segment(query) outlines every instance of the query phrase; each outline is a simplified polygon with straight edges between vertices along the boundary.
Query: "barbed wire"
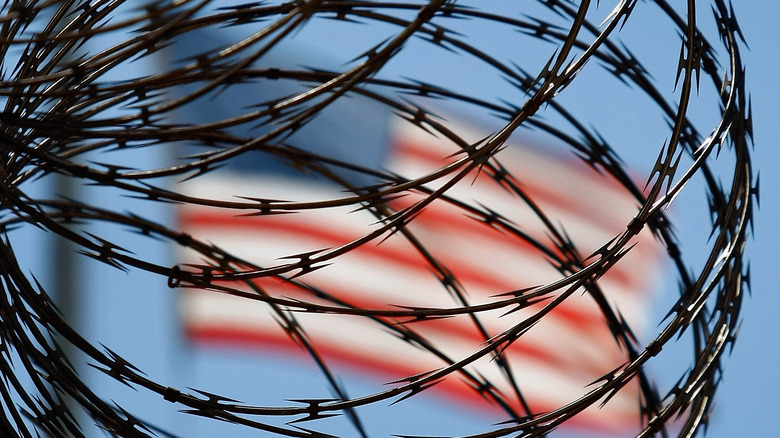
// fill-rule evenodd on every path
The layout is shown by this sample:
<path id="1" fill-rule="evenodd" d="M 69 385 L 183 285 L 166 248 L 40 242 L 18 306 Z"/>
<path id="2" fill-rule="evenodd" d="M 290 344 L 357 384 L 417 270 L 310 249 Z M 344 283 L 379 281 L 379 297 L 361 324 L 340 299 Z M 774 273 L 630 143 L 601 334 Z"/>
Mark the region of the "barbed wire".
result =
<path id="1" fill-rule="evenodd" d="M 0 18 L 2 126 L 2 291 L 0 326 L 4 436 L 84 436 L 73 409 L 84 410 L 100 428 L 117 437 L 164 434 L 86 386 L 64 349 L 67 344 L 86 354 L 94 366 L 120 382 L 158 396 L 189 413 L 285 436 L 326 436 L 295 424 L 345 413 L 360 436 L 368 435 L 356 410 L 366 405 L 409 398 L 449 377 L 459 377 L 498 406 L 511 421 L 473 437 L 541 436 L 636 384 L 639 388 L 640 436 L 668 435 L 672 421 L 679 436 L 693 436 L 707 423 L 721 374 L 721 358 L 736 336 L 743 293 L 749 285 L 749 268 L 743 256 L 759 191 L 750 160 L 752 130 L 741 55 L 742 36 L 730 3 L 711 0 L 711 20 L 700 24 L 702 2 L 689 0 L 680 12 L 667 2 L 618 1 L 600 25 L 593 22 L 597 6 L 588 1 L 540 0 L 533 14 L 493 13 L 486 7 L 452 1 L 408 2 L 303 0 L 232 5 L 208 0 L 164 1 L 139 5 L 121 1 L 4 1 Z M 17 228 L 37 227 L 74 243 L 84 255 L 122 270 L 151 272 L 172 287 L 197 289 L 264 302 L 293 340 L 307 350 L 331 384 L 334 399 L 297 399 L 297 405 L 262 406 L 239 403 L 228 396 L 170 387 L 152 379 L 109 348 L 96 348 L 61 315 L 41 284 L 20 267 L 10 237 Z M 116 190 L 123 195 L 157 203 L 209 207 L 254 217 L 344 207 L 369 212 L 378 222 L 358 238 L 329 249 L 293 255 L 272 266 L 261 266 L 177 228 L 81 199 L 49 199 L 28 193 L 31 182 L 58 176 Z M 594 300 L 626 361 L 568 403 L 546 412 L 533 411 L 516 383 L 510 396 L 469 366 L 482 357 L 492 357 L 510 382 L 514 374 L 502 354 L 550 312 L 582 289 Z M 580 249 L 528 193 L 511 168 L 502 166 L 500 151 L 521 126 L 556 137 L 594 170 L 613 178 L 638 204 L 637 212 L 620 233 L 590 256 Z M 556 282 L 503 294 L 490 303 L 471 303 L 457 275 L 431 253 L 408 226 L 433 202 L 446 202 L 489 227 L 500 229 L 510 240 L 527 242 L 562 274 Z M 420 129 L 438 135 L 459 148 L 452 161 L 429 174 L 411 178 L 286 144 L 287 140 L 340 99 L 357 96 L 381 105 Z M 442 359 L 442 368 L 403 379 L 387 390 L 350 398 L 296 316 L 300 312 L 361 317 Z M 305 282 L 306 275 L 365 245 L 392 236 L 407 240 L 458 305 L 447 308 L 404 306 L 391 309 L 359 306 Z M 670 126 L 645 188 L 636 185 L 631 172 L 584 116 L 568 111 L 560 98 L 585 70 L 599 68 L 648 97 Z M 630 250 L 641 230 L 652 230 L 677 271 L 680 293 L 653 339 L 643 343 L 633 335 L 629 322 L 612 306 L 599 281 Z M 260 152 L 344 188 L 346 195 L 314 200 L 278 200 L 264 196 L 211 198 L 187 192 L 170 180 L 205 178 L 233 159 Z M 432 81 L 381 77 L 388 64 L 417 41 L 488 67 L 518 91 L 523 101 L 494 100 Z M 281 66 L 268 61 L 275 48 L 325 17 L 344 26 L 361 23 L 393 30 L 342 69 Z M 651 8 L 661 12 L 680 38 L 679 54 L 674 95 L 659 89 L 635 55 L 617 40 L 618 31 Z M 688 267 L 666 211 L 696 176 L 701 176 L 710 211 L 711 231 L 706 260 L 697 272 Z M 498 211 L 451 196 L 452 186 L 469 183 L 476 170 L 529 206 L 544 225 L 545 239 L 525 232 Z M 475 22 L 516 31 L 518 43 L 540 41 L 556 48 L 540 69 L 501 59 L 476 45 L 455 24 Z M 249 108 L 203 122 L 180 119 L 187 109 L 204 104 L 202 99 L 260 80 L 297 86 Z M 197 253 L 202 263 L 169 265 L 127 250 L 110 237 L 93 234 L 79 224 L 113 223 Z M 462 315 L 471 318 L 484 336 L 482 347 L 466 358 L 453 358 L 414 328 L 417 323 Z M 414 97 L 466 104 L 471 111 L 498 116 L 504 124 L 479 142 L 467 140 L 457 128 L 422 106 Z M 204 29 L 224 34 L 235 27 L 246 34 L 158 67 L 151 73 L 125 77 L 128 63 L 155 56 Z M 689 368 L 669 390 L 661 393 L 645 370 L 665 346 L 687 332 L 694 339 Z M 141 161 L 90 162 L 94 157 L 170 150 L 182 146 L 199 151 L 173 164 L 146 168 Z M 483 326 L 489 311 L 511 312 L 535 309 L 503 333 L 489 333 Z M 709 95 L 707 89 L 718 99 L 703 104 L 718 110 L 717 124 L 695 128 L 689 108 Z M 261 278 L 277 278 L 310 295 L 310 300 L 272 294 L 255 283 Z M 411 193 L 418 200 L 400 208 L 391 201 Z M 275 426 L 271 418 L 290 419 L 286 426 Z M 344 175 L 358 175 L 371 184 L 362 184 Z M 554 122 L 538 116 L 540 112 L 555 114 Z M 714 27 L 713 38 L 705 38 L 705 26 Z"/>

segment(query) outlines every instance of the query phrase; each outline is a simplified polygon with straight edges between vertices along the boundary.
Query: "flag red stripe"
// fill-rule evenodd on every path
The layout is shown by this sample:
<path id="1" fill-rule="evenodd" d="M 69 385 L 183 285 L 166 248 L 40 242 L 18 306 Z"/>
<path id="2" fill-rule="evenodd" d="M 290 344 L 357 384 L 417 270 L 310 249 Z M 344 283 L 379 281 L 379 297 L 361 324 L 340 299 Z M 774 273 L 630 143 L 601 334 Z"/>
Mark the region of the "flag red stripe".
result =
<path id="1" fill-rule="evenodd" d="M 546 175 L 539 175 L 540 170 L 522 164 L 523 158 L 517 151 L 510 148 L 499 153 L 498 160 L 512 172 L 513 178 L 524 192 L 535 202 L 546 207 L 575 212 L 585 221 L 595 224 L 605 223 L 611 226 L 625 226 L 625 222 L 612 215 L 605 216 L 590 203 L 587 196 L 582 196 L 582 187 L 569 182 L 580 182 L 587 181 L 590 190 L 597 191 L 599 196 L 606 197 L 611 201 L 621 201 L 622 206 L 610 205 L 636 213 L 638 204 L 629 193 L 624 191 L 618 184 L 609 182 L 606 178 L 581 163 L 557 157 L 554 162 L 544 163 L 549 167 Z M 409 139 L 400 136 L 395 145 L 398 152 L 392 170 L 409 178 L 419 175 L 420 171 L 431 172 L 460 158 L 446 156 L 452 153 L 450 149 L 436 141 L 420 142 L 419 138 Z M 468 179 L 474 185 L 479 185 L 480 194 L 490 191 L 506 190 L 494 181 L 487 179 L 489 175 L 480 175 L 475 172 Z M 556 190 L 552 190 L 550 182 L 557 179 Z M 417 174 L 408 174 L 418 168 Z M 543 154 L 536 150 L 537 157 Z M 534 174 L 530 178 L 526 172 Z M 516 196 L 505 192 L 510 197 Z"/>
<path id="2" fill-rule="evenodd" d="M 567 331 L 578 336 L 588 336 L 588 343 L 575 345 L 570 349 L 551 349 L 545 339 L 537 336 L 537 332 L 525 336 L 523 342 L 518 342 L 514 348 L 541 360 L 580 366 L 587 370 L 593 370 L 594 363 L 584 362 L 574 354 L 578 348 L 584 351 L 590 349 L 599 351 L 599 355 L 610 354 L 615 361 L 620 360 L 615 341 L 610 338 L 604 325 L 586 327 L 568 319 L 567 312 L 563 312 L 564 307 L 559 307 L 546 316 L 546 320 L 553 324 L 561 331 Z M 461 315 L 449 318 L 428 320 L 421 322 L 413 322 L 407 327 L 430 339 L 439 339 L 443 337 L 456 337 L 462 342 L 477 346 L 483 343 L 485 339 L 468 316 Z M 299 299 L 307 301 L 319 301 L 301 289 L 297 290 L 289 283 L 267 279 L 264 281 L 257 281 L 259 287 L 271 296 L 284 296 L 291 299 Z M 328 284 L 322 289 L 354 308 L 369 308 L 381 302 L 376 300 L 360 300 L 360 291 L 339 289 L 337 284 Z M 497 335 L 520 322 L 520 318 L 505 317 L 500 325 L 493 316 L 482 313 L 477 316 L 491 337 Z M 402 321 L 412 321 L 412 317 L 393 319 L 382 319 L 394 325 Z M 189 318 L 188 324 L 199 325 L 198 318 Z M 225 323 L 232 323 L 226 319 Z"/>
<path id="3" fill-rule="evenodd" d="M 274 337 L 267 337 L 263 333 L 219 326 L 188 328 L 185 335 L 203 345 L 276 352 L 302 360 L 306 360 L 306 352 L 285 339 Z M 382 359 L 340 350 L 336 351 L 325 348 L 321 352 L 324 356 L 344 367 L 352 369 L 360 368 L 369 380 L 383 379 L 390 381 L 416 373 L 402 363 L 392 363 L 393 368 L 388 368 L 388 362 Z M 595 432 L 615 433 L 638 429 L 635 412 L 627 412 L 617 416 L 607 408 L 584 415 L 580 415 L 572 419 L 571 426 Z M 460 403 L 483 411 L 488 415 L 496 411 L 496 406 L 479 395 L 472 389 L 464 384 L 444 380 L 424 394 L 452 401 L 452 396 Z M 534 400 L 531 404 L 535 412 L 548 412 L 560 407 L 559 403 Z M 514 408 L 519 412 L 523 412 L 518 404 L 514 403 Z"/>
<path id="4" fill-rule="evenodd" d="M 325 226 L 322 221 L 313 222 L 293 220 L 290 216 L 280 217 L 251 218 L 226 216 L 202 212 L 196 213 L 188 210 L 181 218 L 185 228 L 202 235 L 210 228 L 215 236 L 227 229 L 249 233 L 244 237 L 263 244 L 263 235 L 288 235 L 299 240 L 317 240 L 317 246 L 309 249 L 337 246 L 348 241 L 353 237 L 345 234 L 343 227 Z M 478 302 L 484 302 L 489 296 L 531 286 L 531 284 L 517 284 L 513 277 L 522 278 L 522 272 L 509 272 L 503 276 L 484 275 L 479 268 L 482 263 L 465 263 L 456 255 L 444 253 L 439 256 L 444 265 L 457 274 L 459 281 L 466 286 L 466 290 L 490 290 L 489 295 L 477 295 Z M 372 257 L 383 264 L 388 263 L 397 264 L 406 269 L 418 270 L 425 269 L 422 258 L 410 248 L 405 251 L 400 247 L 391 245 L 389 241 L 380 245 L 368 244 L 356 249 L 357 253 Z M 603 325 L 601 313 L 597 311 L 587 312 L 580 308 L 571 309 L 564 305 L 560 310 L 560 316 L 581 327 L 599 327 Z M 364 304 L 372 304 L 371 308 L 387 308 L 390 303 L 383 301 L 363 301 Z M 631 290 L 634 284 L 624 285 L 619 282 L 620 277 L 631 279 L 626 275 L 619 275 L 616 285 L 623 289 Z M 478 241 L 486 245 L 492 245 L 487 238 L 480 236 Z M 464 232 L 458 229 L 452 232 L 463 238 Z M 467 223 L 472 228 L 485 228 L 478 225 Z M 504 241 L 494 245 L 505 245 Z"/>
<path id="5" fill-rule="evenodd" d="M 317 332 L 312 332 L 314 343 L 319 353 L 329 361 L 334 361 L 388 380 L 394 380 L 426 371 L 431 371 L 444 366 L 444 361 L 437 364 L 426 361 L 426 366 L 409 354 L 401 355 L 406 360 L 399 360 L 391 354 L 382 354 L 382 350 L 365 351 L 355 348 L 349 348 L 349 341 L 331 342 L 316 336 Z M 272 351 L 303 352 L 304 350 L 291 342 L 289 337 L 282 334 L 281 330 L 248 330 L 247 325 L 211 324 L 206 323 L 187 326 L 187 333 L 190 338 L 198 341 L 223 345 L 258 347 Z M 594 412 L 583 418 L 587 422 L 596 425 L 604 421 L 621 427 L 635 420 L 635 413 L 633 409 L 626 409 L 619 397 L 601 410 Z M 531 406 L 537 413 L 553 409 L 569 401 L 577 396 L 570 395 L 571 389 L 564 395 L 551 391 L 532 390 L 524 390 L 525 396 L 532 401 Z M 474 397 L 474 392 L 455 374 L 438 385 L 433 393 L 442 390 L 449 394 L 457 396 L 462 401 L 484 409 L 493 409 L 479 397 Z M 522 365 L 533 359 L 533 355 L 513 345 L 507 354 L 514 367 L 521 389 L 530 381 L 550 379 Z M 584 370 L 579 366 L 573 368 L 559 361 L 543 361 L 538 365 L 548 372 L 555 373 L 560 369 L 576 369 L 579 374 Z M 582 396 L 587 390 L 584 385 L 610 369 L 601 369 L 598 374 L 592 374 L 580 384 L 576 384 L 576 393 Z M 513 401 L 509 387 L 498 387 L 518 410 L 519 404 Z M 484 375 L 485 371 L 484 366 L 479 372 Z"/>

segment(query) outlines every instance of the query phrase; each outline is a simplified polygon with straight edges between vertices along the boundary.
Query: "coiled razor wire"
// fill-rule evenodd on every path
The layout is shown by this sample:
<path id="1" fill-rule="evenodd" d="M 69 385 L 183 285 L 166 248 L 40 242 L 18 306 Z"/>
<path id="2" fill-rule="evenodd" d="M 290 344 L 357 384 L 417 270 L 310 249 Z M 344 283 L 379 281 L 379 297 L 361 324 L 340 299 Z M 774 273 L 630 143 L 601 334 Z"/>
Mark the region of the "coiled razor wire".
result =
<path id="1" fill-rule="evenodd" d="M 357 434 L 366 434 L 356 410 L 362 406 L 411 396 L 451 375 L 464 372 L 470 358 L 452 362 L 434 372 L 406 379 L 391 389 L 351 399 L 343 392 L 324 361 L 319 364 L 333 386 L 334 400 L 306 400 L 303 405 L 256 406 L 234 402 L 231 397 L 158 383 L 110 349 L 93 346 L 63 318 L 41 284 L 17 261 L 11 242 L 15 229 L 34 226 L 74 243 L 84 255 L 123 270 L 152 272 L 171 286 L 216 290 L 270 303 L 286 329 L 316 357 L 318 353 L 292 315 L 297 311 L 358 315 L 364 318 L 418 321 L 456 315 L 472 315 L 479 320 L 482 308 L 466 305 L 447 309 L 403 308 L 393 311 L 347 306 L 335 300 L 326 306 L 327 290 L 310 303 L 234 286 L 267 276 L 295 283 L 300 276 L 354 249 L 394 233 L 414 239 L 406 228 L 433 199 L 445 199 L 489 226 L 495 226 L 548 251 L 563 275 L 562 280 L 495 301 L 491 308 L 510 311 L 547 297 L 552 307 L 583 286 L 597 301 L 604 298 L 597 282 L 631 247 L 631 238 L 649 228 L 664 246 L 679 278 L 680 293 L 652 341 L 640 343 L 620 314 L 602 306 L 605 322 L 625 353 L 626 363 L 592 385 L 583 396 L 547 413 L 504 407 L 509 421 L 475 436 L 542 436 L 636 381 L 640 387 L 641 436 L 694 435 L 707 423 L 721 374 L 721 360 L 737 334 L 740 306 L 750 277 L 744 254 L 758 190 L 750 162 L 751 120 L 740 49 L 744 45 L 732 6 L 720 0 L 686 2 L 678 8 L 663 0 L 606 2 L 541 0 L 527 14 L 520 3 L 507 11 L 491 12 L 483 2 L 409 2 L 300 0 L 284 2 L 265 1 L 236 5 L 206 0 L 136 3 L 119 0 L 66 1 L 6 0 L 0 12 L 2 176 L 2 297 L 0 311 L 2 436 L 82 436 L 88 424 L 77 424 L 78 412 L 83 411 L 101 428 L 115 436 L 146 436 L 161 432 L 110 400 L 112 395 L 95 393 L 80 378 L 64 349 L 80 350 L 94 366 L 119 381 L 173 403 L 183 411 L 284 436 L 320 436 L 316 420 L 342 412 L 352 419 Z M 586 259 L 551 222 L 548 241 L 537 241 L 514 228 L 500 213 L 448 198 L 448 189 L 476 168 L 522 199 L 523 190 L 500 161 L 501 146 L 522 126 L 559 138 L 596 171 L 610 176 L 638 201 L 636 216 L 592 258 Z M 177 229 L 79 199 L 45 198 L 26 191 L 31 182 L 55 176 L 119 190 L 121 194 L 153 202 L 208 206 L 262 216 L 347 205 L 374 213 L 380 226 L 342 247 L 302 256 L 272 267 L 259 267 Z M 410 179 L 284 145 L 283 141 L 344 95 L 372 99 L 420 128 L 446 138 L 463 149 L 457 160 L 424 177 Z M 647 104 L 664 115 L 669 128 L 645 189 L 636 185 L 615 152 L 582 115 L 570 113 L 560 99 L 585 70 L 601 68 L 649 99 Z M 205 199 L 182 193 L 170 180 L 205 176 L 229 160 L 259 150 L 340 185 L 350 196 L 304 203 L 264 199 Z M 293 68 L 261 64 L 275 47 L 321 19 L 392 28 L 392 32 L 339 71 L 311 66 Z M 519 91 L 522 100 L 496 102 L 436 82 L 382 77 L 383 69 L 416 41 L 489 68 Z M 662 50 L 679 54 L 675 92 L 659 89 L 634 54 L 618 41 L 619 32 L 650 10 L 661 13 L 677 34 L 679 44 Z M 688 267 L 666 212 L 695 176 L 701 176 L 711 219 L 707 258 L 699 269 Z M 203 96 L 262 78 L 298 85 L 298 90 L 205 124 L 171 116 Z M 502 60 L 477 47 L 457 26 L 472 22 L 513 30 L 518 45 L 539 40 L 554 48 L 546 65 L 530 70 L 520 59 Z M 204 264 L 172 266 L 125 250 L 108 235 L 98 236 L 73 225 L 109 222 L 199 253 Z M 247 30 L 243 37 L 133 78 L 110 79 L 129 64 L 156 55 L 197 31 L 239 28 Z M 501 128 L 477 144 L 461 139 L 457 129 L 406 97 L 416 95 L 459 103 L 506 120 Z M 694 340 L 688 369 L 671 388 L 658 389 L 644 369 L 664 347 L 686 332 Z M 89 159 L 150 150 L 166 151 L 183 144 L 200 152 L 169 166 L 132 168 Z M 488 341 L 478 355 L 498 356 L 544 313 L 538 313 Z M 720 114 L 714 125 L 694 126 L 688 109 L 710 95 L 718 98 L 702 103 Z M 459 292 L 456 274 L 429 260 L 443 286 Z M 420 201 L 396 211 L 387 202 L 406 193 L 424 194 Z M 501 403 L 492 382 L 472 376 L 485 397 Z M 369 177 L 376 183 L 361 186 L 344 178 L 335 169 Z M 270 418 L 307 419 L 307 426 L 270 424 Z M 264 127 L 252 138 L 232 133 L 236 126 Z M 403 323 L 387 327 L 413 339 L 415 325 Z M 540 112 L 554 113 L 567 124 L 545 122 Z M 438 189 L 427 188 L 430 181 L 440 181 Z"/>

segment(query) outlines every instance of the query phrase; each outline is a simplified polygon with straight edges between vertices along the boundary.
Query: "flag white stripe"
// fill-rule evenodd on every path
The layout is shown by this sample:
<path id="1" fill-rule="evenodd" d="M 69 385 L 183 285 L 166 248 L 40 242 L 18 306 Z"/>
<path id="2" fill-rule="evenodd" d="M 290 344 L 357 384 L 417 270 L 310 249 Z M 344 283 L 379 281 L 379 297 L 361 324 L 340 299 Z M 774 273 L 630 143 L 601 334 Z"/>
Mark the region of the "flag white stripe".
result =
<path id="1" fill-rule="evenodd" d="M 577 292 L 509 347 L 505 352 L 522 391 L 535 409 L 553 409 L 586 393 L 584 386 L 621 364 L 625 358 L 604 324 L 602 313 L 588 295 Z M 453 272 L 466 291 L 469 304 L 491 303 L 503 299 L 498 294 L 551 282 L 563 277 L 536 249 L 516 237 L 469 218 L 464 210 L 438 199 L 432 203 L 407 227 L 438 262 Z M 582 251 L 594 251 L 620 233 L 636 212 L 636 202 L 618 186 L 589 169 L 566 160 L 526 150 L 510 148 L 501 152 L 499 159 L 513 173 L 526 191 Z M 185 206 L 179 210 L 183 227 L 194 237 L 212 242 L 241 258 L 265 267 L 289 263 L 282 257 L 344 245 L 378 227 L 377 218 L 366 211 L 349 212 L 355 207 L 332 208 L 279 216 L 231 217 L 231 213 L 203 207 Z M 331 261 L 336 263 L 299 277 L 303 281 L 361 308 L 385 309 L 400 306 L 451 308 L 459 305 L 431 272 L 431 267 L 399 232 L 384 241 L 369 243 Z M 368 318 L 292 312 L 316 348 L 328 357 L 355 362 L 360 366 L 398 378 L 443 367 L 443 360 L 389 334 L 387 328 Z M 183 315 L 187 331 L 196 339 L 280 345 L 293 343 L 266 305 L 212 292 L 190 291 L 183 296 Z M 648 231 L 636 237 L 637 246 L 598 282 L 608 299 L 633 325 L 645 321 L 644 307 L 658 262 L 658 248 Z M 301 201 L 332 199 L 349 195 L 290 181 L 226 176 L 187 182 L 189 193 L 223 199 L 224 194 Z M 549 233 L 520 198 L 509 193 L 485 175 L 463 181 L 446 194 L 467 203 L 476 200 L 511 220 L 521 231 L 549 246 Z M 415 128 L 396 127 L 398 149 L 388 164 L 391 170 L 408 178 L 428 174 L 448 162 L 446 157 L 458 149 Z M 463 359 L 484 346 L 484 338 L 467 315 L 447 319 L 417 322 L 409 326 L 454 360 Z M 636 392 L 621 392 L 604 409 L 589 411 L 583 420 L 621 425 L 636 420 Z M 501 334 L 537 311 L 542 304 L 501 317 L 509 308 L 477 314 L 489 336 Z M 256 283 L 273 296 L 327 303 L 277 279 L 259 279 Z M 470 366 L 511 397 L 511 391 L 497 364 L 486 358 Z M 410 205 L 424 195 L 415 194 L 390 202 L 396 210 Z M 462 392 L 467 385 L 451 377 L 444 386 Z M 645 266 L 645 272 L 636 272 L 639 265 Z"/>
<path id="2" fill-rule="evenodd" d="M 386 260 L 377 261 L 369 255 L 357 254 L 355 256 L 307 275 L 305 281 L 333 294 L 338 298 L 364 308 L 385 309 L 397 305 L 444 308 L 456 307 L 456 303 L 429 273 L 394 265 Z M 573 332 L 590 333 L 594 336 L 590 344 L 597 343 L 600 351 L 609 350 L 614 347 L 614 340 L 602 336 L 604 328 L 601 322 L 601 314 L 588 297 L 577 295 L 561 305 L 559 311 L 551 313 L 547 318 L 556 323 L 554 330 L 560 327 Z M 530 314 L 532 310 L 520 311 L 505 317 L 498 317 L 513 307 L 482 313 L 478 315 L 491 335 L 499 334 Z M 234 250 L 234 254 L 239 256 L 250 255 L 257 248 L 246 244 L 246 235 L 242 234 L 234 239 L 221 239 L 223 243 Z M 312 301 L 321 301 L 313 297 L 294 293 L 289 285 L 273 287 L 275 283 L 271 283 L 271 295 L 292 297 Z M 473 323 L 460 318 L 461 325 L 450 328 L 461 330 L 466 334 L 473 329 Z M 545 349 L 546 340 L 538 339 L 539 345 L 533 344 L 535 348 Z M 373 269 L 378 263 L 383 266 L 381 270 Z M 471 291 L 473 297 L 478 297 L 479 291 Z M 579 316 L 575 321 L 570 318 L 572 314 Z M 569 353 L 563 351 L 562 360 Z M 473 301 L 486 302 L 474 298 Z M 535 342 L 531 336 L 529 342 Z M 589 344 L 576 344 L 585 346 Z"/>

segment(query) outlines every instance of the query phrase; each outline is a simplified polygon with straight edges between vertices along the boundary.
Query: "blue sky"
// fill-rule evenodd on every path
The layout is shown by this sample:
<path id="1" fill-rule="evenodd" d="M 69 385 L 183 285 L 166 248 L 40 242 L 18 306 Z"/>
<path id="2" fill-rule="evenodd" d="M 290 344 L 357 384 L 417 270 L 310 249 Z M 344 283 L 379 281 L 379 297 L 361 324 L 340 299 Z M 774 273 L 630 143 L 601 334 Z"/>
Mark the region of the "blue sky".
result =
<path id="1" fill-rule="evenodd" d="M 780 210 L 775 192 L 780 185 L 775 168 L 780 162 L 780 154 L 773 144 L 771 130 L 780 115 L 780 87 L 776 86 L 777 58 L 776 42 L 780 39 L 780 3 L 766 2 L 760 7 L 744 1 L 733 4 L 751 50 L 743 53 L 752 100 L 756 143 L 754 161 L 756 170 L 761 176 L 761 206 L 755 225 L 755 238 L 748 249 L 752 262 L 752 294 L 743 304 L 743 323 L 733 354 L 725 363 L 725 371 L 707 436 L 716 438 L 736 436 L 771 436 L 770 422 L 780 405 L 775 395 L 780 393 L 780 381 L 776 373 L 780 366 L 780 299 L 772 280 L 777 268 L 776 250 L 780 245 L 778 234 L 771 229 L 780 219 Z M 103 343 L 131 359 L 136 359 L 143 370 L 173 386 L 193 386 L 241 399 L 258 397 L 257 391 L 274 391 L 274 387 L 246 385 L 247 376 L 275 374 L 276 381 L 288 381 L 283 373 L 295 371 L 280 367 L 280 358 L 272 357 L 258 365 L 258 353 L 194 350 L 179 337 L 175 299 L 158 277 L 102 271 L 82 271 L 82 319 L 78 324 L 94 341 Z M 582 108 L 589 112 L 595 125 L 614 124 L 605 132 L 618 143 L 660 144 L 652 121 L 637 123 L 636 111 L 641 111 L 642 101 L 623 101 L 620 87 L 609 87 L 612 95 L 602 96 L 599 87 L 582 85 L 561 98 L 574 108 L 581 102 L 592 102 L 594 98 L 626 103 L 627 112 Z M 138 397 L 119 386 L 92 375 L 96 387 L 106 390 L 112 397 L 143 409 L 144 416 L 154 423 L 177 431 L 183 427 L 182 436 L 210 436 L 208 426 L 196 420 L 181 424 L 168 405 L 147 404 L 148 399 Z M 408 419 L 415 433 L 436 433 L 425 426 L 430 418 L 443 417 L 450 434 L 478 432 L 483 423 L 465 411 L 454 416 L 443 406 L 427 402 L 402 404 L 391 422 L 400 417 Z M 630 22 L 620 36 L 651 64 L 662 67 L 669 62 L 676 62 L 677 51 L 656 50 L 668 46 L 661 40 L 644 38 L 644 26 L 653 26 L 652 13 L 646 21 Z M 659 149 L 626 147 L 619 150 L 629 164 L 646 173 Z M 479 72 L 466 72 L 451 79 L 474 85 L 476 91 L 504 97 L 512 95 L 498 84 L 488 83 L 480 90 Z M 674 208 L 671 213 L 679 215 L 681 232 L 695 234 L 702 226 L 699 216 L 691 215 L 683 208 Z M 413 58 L 388 68 L 421 75 L 430 75 L 429 64 L 416 62 Z M 155 206 L 143 214 L 169 222 L 163 207 Z M 37 259 L 34 252 L 25 256 L 32 266 L 46 271 L 46 261 Z M 300 394 L 307 397 L 323 388 L 312 389 L 306 381 L 300 381 Z M 705 126 L 712 116 L 704 106 L 699 116 Z M 673 79 L 660 74 L 655 77 L 659 84 L 669 84 Z M 118 202 L 112 194 L 106 193 L 100 203 Z M 506 54 L 512 54 L 516 47 L 509 43 L 500 49 Z M 487 42 L 499 40 L 496 34 L 483 32 Z M 710 20 L 708 7 L 699 11 L 702 20 Z M 76 262 L 85 269 L 93 269 L 88 261 L 81 259 Z M 160 248 L 160 259 L 171 256 L 164 248 Z M 149 156 L 149 160 L 163 161 L 163 157 Z M 670 297 L 662 290 L 660 300 Z M 314 41 L 312 51 L 321 50 Z M 689 354 L 684 348 L 679 348 L 680 354 Z M 588 77 L 583 77 L 582 84 L 588 84 Z M 416 60 L 429 58 L 422 54 Z M 133 293 L 126 293 L 131 285 Z"/>
<path id="2" fill-rule="evenodd" d="M 754 164 L 760 175 L 760 209 L 757 216 L 755 231 L 756 236 L 748 250 L 751 257 L 752 273 L 752 295 L 744 303 L 742 328 L 731 358 L 726 361 L 723 384 L 718 393 L 716 408 L 709 436 L 716 438 L 734 436 L 773 436 L 775 428 L 772 421 L 780 404 L 776 396 L 780 391 L 780 381 L 776 374 L 780 366 L 780 319 L 777 315 L 780 301 L 775 278 L 778 264 L 777 255 L 780 239 L 776 227 L 780 220 L 780 209 L 778 193 L 780 186 L 777 169 L 780 164 L 780 153 L 776 145 L 776 136 L 772 131 L 780 118 L 780 88 L 776 84 L 778 63 L 776 43 L 780 37 L 777 25 L 780 15 L 780 3 L 772 3 L 733 2 L 750 49 L 745 55 L 748 85 L 752 98 L 755 145 Z"/>

